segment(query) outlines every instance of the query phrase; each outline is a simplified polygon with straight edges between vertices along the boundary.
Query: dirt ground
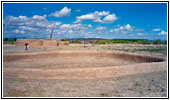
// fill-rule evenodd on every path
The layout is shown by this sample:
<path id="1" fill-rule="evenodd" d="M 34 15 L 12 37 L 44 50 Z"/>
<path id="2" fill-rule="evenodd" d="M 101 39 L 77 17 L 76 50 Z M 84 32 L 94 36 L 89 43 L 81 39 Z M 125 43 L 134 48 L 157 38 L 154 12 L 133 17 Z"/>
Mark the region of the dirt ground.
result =
<path id="1" fill-rule="evenodd" d="M 167 60 L 166 45 L 145 45 L 125 44 L 103 45 L 95 45 L 83 44 L 79 45 L 77 44 L 73 44 L 68 47 L 64 47 L 38 48 L 30 48 L 26 51 L 24 47 L 11 45 L 4 45 L 3 50 L 3 66 L 4 70 L 3 83 L 3 96 L 6 97 L 167 97 L 167 71 L 166 58 Z M 128 53 L 137 55 L 141 55 L 158 57 L 166 60 L 162 62 L 154 62 L 150 63 L 133 61 L 126 59 L 119 59 L 119 57 L 95 56 L 91 57 L 86 56 L 86 54 L 81 57 L 76 57 L 72 58 L 67 56 L 60 57 L 62 56 L 57 57 L 53 54 L 54 58 L 50 58 L 53 56 L 47 56 L 52 52 L 67 52 L 79 51 L 88 52 L 86 51 L 105 52 Z M 43 73 L 48 72 L 53 75 L 59 71 L 64 69 L 75 72 L 74 75 L 79 74 L 84 76 L 80 78 L 75 78 L 70 76 L 72 74 L 68 74 L 69 78 L 63 78 L 59 77 L 48 78 L 36 77 L 26 70 L 25 69 L 33 70 L 36 69 L 36 73 L 40 73 L 38 71 L 40 68 Z M 82 70 L 87 69 L 91 72 L 93 71 L 90 69 L 96 69 L 96 76 L 98 72 L 103 73 L 103 76 L 100 75 L 96 77 L 90 78 L 84 78 L 86 71 L 78 72 L 74 71 L 78 68 Z M 22 58 L 22 56 L 20 55 L 41 54 L 47 52 L 46 56 L 43 57 L 35 55 L 32 59 L 28 58 Z M 118 74 L 109 74 L 114 72 L 114 69 L 122 68 Z M 16 69 L 18 73 L 25 73 L 21 76 L 15 77 L 15 75 L 20 75 L 15 73 Z M 143 70 L 143 66 L 147 66 L 148 69 Z M 120 66 L 131 66 L 126 68 Z M 86 75 L 90 77 L 94 74 L 92 74 Z M 19 54 L 20 59 L 16 58 Z M 111 70 L 109 66 L 114 67 Z M 67 76 L 67 72 L 63 74 Z M 109 77 L 103 77 L 104 75 Z M 48 71 L 51 69 L 53 71 Z"/>

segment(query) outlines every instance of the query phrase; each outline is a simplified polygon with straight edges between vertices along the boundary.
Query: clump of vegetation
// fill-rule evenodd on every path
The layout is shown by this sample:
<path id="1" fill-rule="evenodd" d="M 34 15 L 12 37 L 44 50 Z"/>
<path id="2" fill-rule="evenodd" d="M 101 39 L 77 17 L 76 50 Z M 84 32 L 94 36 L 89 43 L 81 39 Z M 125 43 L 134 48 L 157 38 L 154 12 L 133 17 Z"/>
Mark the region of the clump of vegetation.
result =
<path id="1" fill-rule="evenodd" d="M 167 41 L 162 41 L 158 39 L 154 41 L 153 40 L 153 44 L 167 44 Z"/>
<path id="2" fill-rule="evenodd" d="M 130 40 L 103 40 L 97 41 L 97 44 L 107 44 L 120 43 L 129 43 L 142 44 L 167 44 L 167 42 L 166 41 L 156 40 L 152 41 L 146 40 L 142 40 L 132 39 Z"/>
<path id="3" fill-rule="evenodd" d="M 94 44 L 94 41 L 89 41 L 90 44 Z"/>
<path id="4" fill-rule="evenodd" d="M 69 41 L 69 43 L 81 44 L 81 41 L 79 40 L 73 40 Z"/>
<path id="5" fill-rule="evenodd" d="M 107 41 L 103 40 L 99 41 L 98 40 L 97 44 L 107 44 Z"/>
<path id="6" fill-rule="evenodd" d="M 138 40 L 137 43 L 140 44 L 150 44 L 152 43 L 148 40 Z"/>
<path id="7" fill-rule="evenodd" d="M 70 40 L 64 39 L 60 40 L 63 41 L 68 41 Z"/>
<path id="8" fill-rule="evenodd" d="M 4 44 L 12 44 L 16 43 L 16 38 L 11 39 L 7 38 L 4 38 L 3 41 Z"/>

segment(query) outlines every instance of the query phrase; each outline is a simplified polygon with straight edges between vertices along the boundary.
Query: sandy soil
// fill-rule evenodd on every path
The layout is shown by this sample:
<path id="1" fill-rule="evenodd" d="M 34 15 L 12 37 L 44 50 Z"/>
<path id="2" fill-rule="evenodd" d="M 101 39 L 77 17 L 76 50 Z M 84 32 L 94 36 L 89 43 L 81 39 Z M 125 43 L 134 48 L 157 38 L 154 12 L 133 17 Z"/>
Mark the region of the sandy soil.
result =
<path id="1" fill-rule="evenodd" d="M 167 77 L 166 79 L 167 74 L 166 71 L 161 71 L 159 72 L 147 73 L 143 74 L 131 75 L 112 78 L 96 79 L 44 79 L 34 79 L 18 78 L 4 77 L 3 84 L 4 84 L 3 91 L 3 96 L 6 97 L 166 97 L 167 95 Z"/>
<path id="2" fill-rule="evenodd" d="M 86 52 L 84 51 L 93 52 L 111 52 L 122 53 L 122 51 L 116 50 L 111 50 L 107 47 L 119 48 L 126 45 L 116 44 L 118 45 L 102 45 L 98 46 L 86 45 L 84 48 L 84 45 L 73 45 L 68 47 L 48 48 L 31 48 L 27 51 L 24 50 L 24 47 L 16 46 L 5 45 L 3 49 L 4 56 L 3 57 L 4 78 L 3 81 L 3 95 L 6 97 L 10 96 L 19 97 L 25 96 L 28 97 L 32 96 L 34 97 L 38 96 L 43 97 L 83 97 L 112 97 L 110 96 L 117 97 L 142 97 L 140 96 L 149 97 L 167 97 L 167 78 L 166 53 L 149 53 L 143 52 L 138 54 L 138 52 L 130 53 L 129 54 L 140 55 L 139 57 L 129 56 L 128 57 L 126 52 L 125 55 L 110 56 L 110 54 L 104 55 L 104 54 L 96 56 L 96 54 L 87 54 L 87 53 L 79 55 L 77 54 L 72 55 L 72 52 L 79 51 Z M 55 54 L 51 52 L 71 52 L 69 57 L 67 54 Z M 160 62 L 156 62 L 158 57 L 166 61 Z M 46 52 L 46 56 L 42 56 L 42 52 Z M 131 47 L 136 48 L 136 45 L 130 45 Z M 148 59 L 148 55 L 154 56 Z M 151 47 L 155 47 L 153 44 Z M 143 46 L 137 46 L 141 48 Z"/>

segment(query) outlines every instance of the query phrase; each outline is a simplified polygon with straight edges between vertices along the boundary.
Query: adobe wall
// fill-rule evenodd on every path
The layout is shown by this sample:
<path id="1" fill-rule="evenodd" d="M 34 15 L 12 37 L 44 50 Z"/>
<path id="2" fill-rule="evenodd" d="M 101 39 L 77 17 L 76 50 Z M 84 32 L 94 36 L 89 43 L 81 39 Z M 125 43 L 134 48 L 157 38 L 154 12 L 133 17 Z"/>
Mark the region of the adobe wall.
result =
<path id="1" fill-rule="evenodd" d="M 17 38 L 16 43 L 15 45 L 18 46 L 24 46 L 26 42 L 27 43 L 30 43 L 35 40 L 37 39 L 18 39 Z"/>
<path id="2" fill-rule="evenodd" d="M 61 41 L 57 43 L 57 46 L 69 46 L 69 42 L 65 41 Z"/>
<path id="3" fill-rule="evenodd" d="M 16 42 L 16 46 L 25 46 L 25 43 L 28 43 L 28 46 L 31 47 L 46 47 L 61 46 L 69 46 L 69 42 L 60 41 L 60 39 L 17 39 Z"/>
<path id="4" fill-rule="evenodd" d="M 57 42 L 56 39 L 44 39 L 42 40 L 43 44 L 42 46 L 47 47 L 53 46 L 57 46 Z"/>

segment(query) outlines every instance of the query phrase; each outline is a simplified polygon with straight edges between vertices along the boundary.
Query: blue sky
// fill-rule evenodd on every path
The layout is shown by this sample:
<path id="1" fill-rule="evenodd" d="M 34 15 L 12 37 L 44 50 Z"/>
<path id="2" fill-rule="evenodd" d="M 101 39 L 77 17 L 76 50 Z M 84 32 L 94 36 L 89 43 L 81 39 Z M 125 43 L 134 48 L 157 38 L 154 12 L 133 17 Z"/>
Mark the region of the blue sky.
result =
<path id="1" fill-rule="evenodd" d="M 56 38 L 96 38 L 119 39 L 148 39 L 152 40 L 156 39 L 167 40 L 167 3 L 3 3 L 3 37 L 14 38 L 49 38 L 52 27 L 54 31 L 53 36 L 54 40 Z"/>

